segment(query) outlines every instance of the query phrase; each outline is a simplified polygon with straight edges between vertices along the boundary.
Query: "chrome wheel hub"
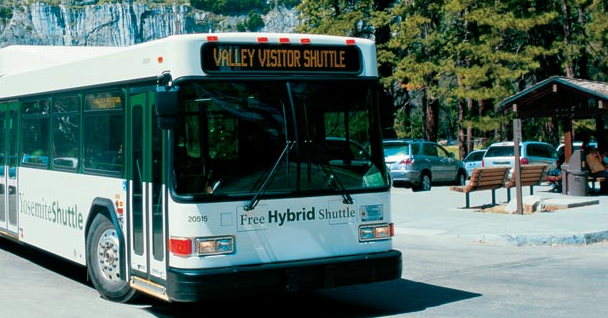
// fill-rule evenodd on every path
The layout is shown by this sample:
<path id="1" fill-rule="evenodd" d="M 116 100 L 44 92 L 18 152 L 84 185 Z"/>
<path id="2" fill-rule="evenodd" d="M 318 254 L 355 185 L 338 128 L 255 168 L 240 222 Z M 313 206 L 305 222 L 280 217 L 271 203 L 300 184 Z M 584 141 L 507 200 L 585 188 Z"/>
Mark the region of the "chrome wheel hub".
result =
<path id="1" fill-rule="evenodd" d="M 120 271 L 119 242 L 115 229 L 107 229 L 100 237 L 97 247 L 97 253 L 99 262 L 98 266 L 105 279 L 111 282 L 115 282 L 120 280 Z"/>

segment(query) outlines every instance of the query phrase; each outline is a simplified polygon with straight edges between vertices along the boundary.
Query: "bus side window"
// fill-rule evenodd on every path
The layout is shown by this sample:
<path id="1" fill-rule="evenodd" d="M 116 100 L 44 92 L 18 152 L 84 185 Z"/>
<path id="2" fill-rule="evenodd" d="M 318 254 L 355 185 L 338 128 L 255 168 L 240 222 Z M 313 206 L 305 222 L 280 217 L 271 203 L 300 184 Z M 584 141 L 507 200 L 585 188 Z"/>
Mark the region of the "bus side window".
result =
<path id="1" fill-rule="evenodd" d="M 87 168 L 93 168 L 94 166 L 94 150 L 91 148 L 86 148 L 84 152 L 84 167 Z"/>
<path id="2" fill-rule="evenodd" d="M 58 169 L 76 171 L 78 164 L 78 150 L 80 138 L 79 127 L 79 121 L 80 117 L 79 112 L 79 106 L 80 102 L 79 95 L 73 95 L 59 96 L 53 99 L 52 116 L 53 143 L 52 152 L 52 167 Z"/>
<path id="3" fill-rule="evenodd" d="M 117 155 L 124 143 L 124 121 L 123 96 L 120 91 L 110 91 L 106 92 L 89 93 L 84 96 L 84 138 L 83 142 L 86 150 L 84 156 L 85 162 L 84 169 L 93 169 L 95 173 L 108 173 L 112 175 L 116 175 L 123 172 L 124 161 L 121 156 Z"/>
<path id="4" fill-rule="evenodd" d="M 47 168 L 49 159 L 49 140 L 50 136 L 48 128 L 50 119 L 49 115 L 49 103 L 48 99 L 42 99 L 40 100 L 28 101 L 22 103 L 22 131 L 23 155 L 21 160 L 22 164 L 29 166 L 34 166 L 42 168 Z"/>
<path id="5" fill-rule="evenodd" d="M 95 151 L 91 149 L 88 153 L 88 155 L 85 159 L 85 167 L 94 169 L 119 172 L 122 171 L 123 162 L 121 153 L 119 156 L 119 151 Z"/>
<path id="6" fill-rule="evenodd" d="M 122 166 L 123 162 L 123 144 L 121 143 L 115 155 L 114 156 L 112 164 L 113 162 L 113 164 Z"/>

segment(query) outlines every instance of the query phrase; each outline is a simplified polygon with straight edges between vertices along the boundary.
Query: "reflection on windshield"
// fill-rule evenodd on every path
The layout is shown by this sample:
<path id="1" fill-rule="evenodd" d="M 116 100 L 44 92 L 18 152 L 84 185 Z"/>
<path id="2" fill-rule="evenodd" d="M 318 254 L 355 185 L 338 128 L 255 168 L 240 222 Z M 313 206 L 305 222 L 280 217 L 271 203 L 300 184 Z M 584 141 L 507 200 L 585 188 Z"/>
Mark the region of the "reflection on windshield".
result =
<path id="1" fill-rule="evenodd" d="M 328 193 L 342 193 L 347 201 L 348 192 L 363 188 L 387 186 L 379 139 L 373 142 L 371 135 L 379 137 L 370 127 L 375 127 L 371 118 L 375 98 L 373 82 L 237 82 L 199 82 L 180 85 L 184 93 L 183 112 L 175 132 L 174 175 L 175 193 L 185 196 L 253 196 L 251 206 L 259 195 L 296 194 L 301 192 Z"/>

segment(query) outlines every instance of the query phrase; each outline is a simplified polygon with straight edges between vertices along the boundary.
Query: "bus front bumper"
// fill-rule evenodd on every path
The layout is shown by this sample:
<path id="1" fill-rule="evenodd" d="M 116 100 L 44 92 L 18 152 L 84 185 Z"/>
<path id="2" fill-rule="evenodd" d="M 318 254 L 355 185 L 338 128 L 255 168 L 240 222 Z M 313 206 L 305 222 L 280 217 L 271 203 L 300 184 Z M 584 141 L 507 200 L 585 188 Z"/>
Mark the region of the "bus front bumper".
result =
<path id="1" fill-rule="evenodd" d="M 365 284 L 402 278 L 402 256 L 400 251 L 392 250 L 385 252 L 319 259 L 221 268 L 211 269 L 189 270 L 169 268 L 167 278 L 167 292 L 170 300 L 181 302 L 190 302 L 229 296 L 313 290 L 359 284 Z"/>

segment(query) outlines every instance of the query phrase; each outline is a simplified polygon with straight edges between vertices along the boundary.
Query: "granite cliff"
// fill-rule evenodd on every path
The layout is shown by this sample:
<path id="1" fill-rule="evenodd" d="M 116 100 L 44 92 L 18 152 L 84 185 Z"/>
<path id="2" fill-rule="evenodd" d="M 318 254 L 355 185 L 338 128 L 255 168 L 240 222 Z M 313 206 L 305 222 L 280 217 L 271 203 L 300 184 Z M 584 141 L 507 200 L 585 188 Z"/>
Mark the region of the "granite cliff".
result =
<path id="1" fill-rule="evenodd" d="M 247 18 L 246 16 L 222 16 L 197 10 L 185 4 L 162 4 L 145 1 L 112 2 L 102 1 L 41 1 L 37 2 L 27 1 L 14 1 L 13 6 L 4 4 L 0 17 L 0 47 L 15 44 L 89 46 L 124 46 L 165 37 L 170 35 L 227 31 L 236 31 L 237 23 Z M 298 23 L 296 11 L 278 5 L 263 16 L 264 26 L 260 31 L 279 32 L 293 32 Z"/>

